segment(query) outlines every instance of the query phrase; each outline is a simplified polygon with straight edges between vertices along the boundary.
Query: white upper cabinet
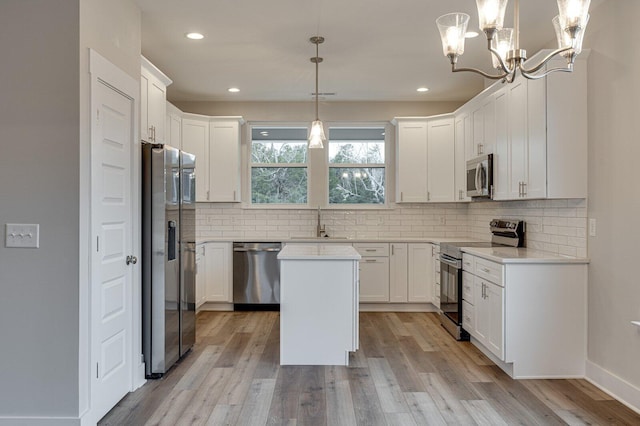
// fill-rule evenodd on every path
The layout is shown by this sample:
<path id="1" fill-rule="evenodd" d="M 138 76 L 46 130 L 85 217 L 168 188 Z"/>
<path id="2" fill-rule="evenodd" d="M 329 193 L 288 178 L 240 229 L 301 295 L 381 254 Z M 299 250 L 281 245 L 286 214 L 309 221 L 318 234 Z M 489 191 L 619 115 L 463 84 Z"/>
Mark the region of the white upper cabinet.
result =
<path id="1" fill-rule="evenodd" d="M 245 121 L 240 117 L 212 117 L 194 114 L 184 114 L 182 120 L 182 149 L 196 155 L 196 174 L 197 178 L 196 191 L 196 202 L 241 202 L 240 187 L 240 126 Z"/>
<path id="2" fill-rule="evenodd" d="M 209 144 L 209 196 L 208 201 L 215 202 L 241 202 L 240 185 L 240 158 L 241 152 L 240 144 L 241 140 L 240 129 L 243 120 L 239 117 L 210 117 Z"/>
<path id="3" fill-rule="evenodd" d="M 493 94 L 482 98 L 476 103 L 474 102 L 475 107 L 473 107 L 471 112 L 472 120 L 472 134 L 473 150 L 467 154 L 469 159 L 482 155 L 493 153 L 495 141 L 495 102 Z"/>
<path id="4" fill-rule="evenodd" d="M 145 58 L 141 56 L 141 107 L 140 111 L 141 115 L 141 137 L 144 141 L 156 143 L 166 143 L 166 138 L 165 128 L 166 122 L 166 89 L 172 82 L 169 78 L 150 62 Z"/>
<path id="5" fill-rule="evenodd" d="M 443 119 L 431 120 L 428 123 L 427 148 L 428 146 L 427 159 L 427 171 L 428 201 L 435 202 L 449 202 L 454 201 L 454 179 L 455 175 L 454 170 L 455 146 L 454 133 L 454 120 L 452 116 Z"/>
<path id="6" fill-rule="evenodd" d="M 427 118 L 396 118 L 393 123 L 397 125 L 396 152 L 396 202 L 400 203 L 405 202 L 449 202 L 454 201 L 454 161 L 455 155 L 454 120 L 452 115 Z"/>
<path id="7" fill-rule="evenodd" d="M 427 123 L 425 119 L 417 121 L 413 120 L 401 121 L 397 120 L 396 157 L 396 183 L 397 187 L 396 194 L 396 202 L 428 202 L 427 171 L 426 163 L 427 159 Z"/>
<path id="8" fill-rule="evenodd" d="M 463 109 L 457 112 L 455 118 L 455 134 L 454 174 L 454 195 L 455 201 L 470 201 L 466 194 L 466 167 L 467 153 L 473 150 L 473 145 L 471 130 L 471 120 L 468 111 Z"/>
<path id="9" fill-rule="evenodd" d="M 166 129 L 165 129 L 167 137 L 166 143 L 175 148 L 182 149 L 182 111 L 181 111 L 171 103 L 167 102 L 166 105 Z"/>
<path id="10" fill-rule="evenodd" d="M 209 194 L 209 118 L 205 116 L 201 116 L 193 114 L 184 114 L 182 121 L 182 144 L 183 150 L 196 156 L 196 202 L 207 202 Z"/>

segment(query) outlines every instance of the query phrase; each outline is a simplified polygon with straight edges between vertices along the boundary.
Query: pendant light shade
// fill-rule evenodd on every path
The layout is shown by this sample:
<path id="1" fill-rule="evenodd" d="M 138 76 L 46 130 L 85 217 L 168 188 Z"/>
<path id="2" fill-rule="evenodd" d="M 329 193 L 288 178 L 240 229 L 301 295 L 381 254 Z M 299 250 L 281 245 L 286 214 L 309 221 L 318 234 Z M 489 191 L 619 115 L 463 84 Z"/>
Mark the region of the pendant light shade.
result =
<path id="1" fill-rule="evenodd" d="M 318 111 L 318 98 L 319 94 L 318 87 L 318 68 L 319 64 L 324 59 L 318 56 L 318 45 L 324 42 L 324 38 L 320 36 L 310 37 L 310 41 L 316 45 L 316 56 L 311 58 L 311 62 L 315 63 L 316 70 L 315 91 L 315 107 L 316 117 L 312 124 L 309 137 L 309 142 L 308 149 L 323 149 L 323 144 L 326 140 L 323 123 L 320 121 Z"/>

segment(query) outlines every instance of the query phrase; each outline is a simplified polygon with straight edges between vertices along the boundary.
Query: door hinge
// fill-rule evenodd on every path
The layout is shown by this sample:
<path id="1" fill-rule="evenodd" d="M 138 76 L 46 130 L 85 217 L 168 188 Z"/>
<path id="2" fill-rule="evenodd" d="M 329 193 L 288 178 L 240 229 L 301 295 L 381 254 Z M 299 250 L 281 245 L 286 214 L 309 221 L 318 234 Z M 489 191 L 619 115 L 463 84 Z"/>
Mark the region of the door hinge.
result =
<path id="1" fill-rule="evenodd" d="M 100 111 L 98 108 L 96 111 L 96 121 L 99 122 L 100 120 Z"/>
<path id="2" fill-rule="evenodd" d="M 99 247 L 100 249 L 99 242 L 99 236 L 97 236 L 96 239 L 96 251 L 99 252 Z"/>
<path id="3" fill-rule="evenodd" d="M 99 378 L 99 363 L 96 363 L 96 378 Z"/>

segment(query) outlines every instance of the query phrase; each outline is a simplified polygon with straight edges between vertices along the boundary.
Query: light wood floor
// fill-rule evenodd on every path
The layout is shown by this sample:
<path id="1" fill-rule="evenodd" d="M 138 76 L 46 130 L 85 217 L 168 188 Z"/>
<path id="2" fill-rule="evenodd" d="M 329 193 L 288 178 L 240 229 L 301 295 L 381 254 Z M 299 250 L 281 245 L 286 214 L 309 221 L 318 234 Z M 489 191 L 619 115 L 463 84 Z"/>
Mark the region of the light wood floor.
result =
<path id="1" fill-rule="evenodd" d="M 609 425 L 640 425 L 640 416 L 583 380 L 512 380 L 468 342 L 457 342 L 446 333 L 434 313 L 360 313 L 360 350 L 351 356 L 350 367 L 308 366 L 279 367 L 279 314 L 274 312 L 201 312 L 197 319 L 197 343 L 192 353 L 160 380 L 150 381 L 140 389 L 124 398 L 99 424 L 105 425 L 177 425 L 190 424 L 229 425 L 506 425 Z"/>

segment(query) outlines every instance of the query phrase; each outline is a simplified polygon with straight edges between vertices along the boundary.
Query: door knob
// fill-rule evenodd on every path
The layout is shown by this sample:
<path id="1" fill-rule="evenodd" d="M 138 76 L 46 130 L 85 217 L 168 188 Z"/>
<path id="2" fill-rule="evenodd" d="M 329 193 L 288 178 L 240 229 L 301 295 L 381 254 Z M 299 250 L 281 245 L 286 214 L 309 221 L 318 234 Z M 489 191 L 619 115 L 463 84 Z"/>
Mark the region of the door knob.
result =
<path id="1" fill-rule="evenodd" d="M 126 264 L 128 265 L 132 264 L 136 264 L 138 259 L 137 258 L 136 256 L 129 255 L 126 259 Z"/>

